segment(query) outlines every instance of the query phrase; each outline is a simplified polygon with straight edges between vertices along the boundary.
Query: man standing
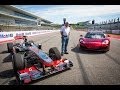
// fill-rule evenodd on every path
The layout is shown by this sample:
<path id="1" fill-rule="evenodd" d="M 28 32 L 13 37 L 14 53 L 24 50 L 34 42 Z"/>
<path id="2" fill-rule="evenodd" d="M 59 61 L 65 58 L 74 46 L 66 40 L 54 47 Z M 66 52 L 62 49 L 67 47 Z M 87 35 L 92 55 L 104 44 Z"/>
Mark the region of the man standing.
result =
<path id="1" fill-rule="evenodd" d="M 70 31 L 70 27 L 68 22 L 65 22 L 64 26 L 62 26 L 60 31 L 61 35 L 62 42 L 61 53 L 62 57 L 64 54 L 68 54 L 67 49 L 69 39 Z"/>

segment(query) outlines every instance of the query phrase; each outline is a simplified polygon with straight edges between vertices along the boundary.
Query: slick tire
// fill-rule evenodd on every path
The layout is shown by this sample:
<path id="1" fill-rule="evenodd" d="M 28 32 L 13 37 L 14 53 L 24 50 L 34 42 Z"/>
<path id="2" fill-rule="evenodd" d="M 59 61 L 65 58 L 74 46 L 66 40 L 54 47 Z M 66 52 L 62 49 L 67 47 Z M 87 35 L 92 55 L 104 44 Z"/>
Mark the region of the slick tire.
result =
<path id="1" fill-rule="evenodd" d="M 50 48 L 49 51 L 49 57 L 53 60 L 60 60 L 61 59 L 61 55 L 58 49 L 56 48 L 58 47 L 52 47 L 54 48 Z"/>
<path id="2" fill-rule="evenodd" d="M 12 60 L 13 65 L 13 69 L 16 74 L 17 70 L 20 70 L 25 68 L 25 64 L 24 55 L 19 53 L 14 53 L 13 56 L 13 62 Z"/>
<path id="3" fill-rule="evenodd" d="M 13 43 L 7 43 L 7 48 L 9 53 L 12 53 L 13 51 Z"/>

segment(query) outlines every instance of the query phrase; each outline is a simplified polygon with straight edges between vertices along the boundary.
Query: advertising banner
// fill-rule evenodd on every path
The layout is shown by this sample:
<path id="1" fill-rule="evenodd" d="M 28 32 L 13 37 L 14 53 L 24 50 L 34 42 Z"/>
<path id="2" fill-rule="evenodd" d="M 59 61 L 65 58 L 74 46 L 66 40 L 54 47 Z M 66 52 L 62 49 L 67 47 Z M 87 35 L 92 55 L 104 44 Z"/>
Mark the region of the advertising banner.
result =
<path id="1" fill-rule="evenodd" d="M 33 36 L 41 34 L 45 34 L 54 32 L 58 32 L 60 30 L 41 30 L 37 31 L 39 30 L 36 30 L 32 31 L 15 31 L 11 32 L 13 31 L 9 32 L 0 32 L 0 43 L 7 41 L 12 40 L 22 39 L 22 36 Z"/>

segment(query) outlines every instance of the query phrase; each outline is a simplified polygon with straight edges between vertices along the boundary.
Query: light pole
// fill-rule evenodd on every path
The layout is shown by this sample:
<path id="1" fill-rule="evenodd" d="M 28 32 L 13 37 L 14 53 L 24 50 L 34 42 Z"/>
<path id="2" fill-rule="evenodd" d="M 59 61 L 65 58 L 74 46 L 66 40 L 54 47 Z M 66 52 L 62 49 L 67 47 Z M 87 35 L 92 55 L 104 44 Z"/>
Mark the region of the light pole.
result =
<path id="1" fill-rule="evenodd" d="M 95 25 L 94 27 L 95 22 L 96 21 L 92 20 L 93 28 L 94 31 L 95 29 Z"/>
<path id="2" fill-rule="evenodd" d="M 109 19 L 110 28 L 109 28 L 111 31 L 111 21 Z"/>
<path id="3" fill-rule="evenodd" d="M 9 20 L 7 23 L 7 31 L 9 31 Z"/>
<path id="4" fill-rule="evenodd" d="M 118 31 L 120 29 L 119 26 L 119 17 L 117 20 Z"/>
<path id="5" fill-rule="evenodd" d="M 20 23 L 19 25 L 19 29 L 21 32 L 20 27 Z"/>
<path id="6" fill-rule="evenodd" d="M 65 24 L 66 20 L 66 18 L 63 18 L 63 24 Z"/>

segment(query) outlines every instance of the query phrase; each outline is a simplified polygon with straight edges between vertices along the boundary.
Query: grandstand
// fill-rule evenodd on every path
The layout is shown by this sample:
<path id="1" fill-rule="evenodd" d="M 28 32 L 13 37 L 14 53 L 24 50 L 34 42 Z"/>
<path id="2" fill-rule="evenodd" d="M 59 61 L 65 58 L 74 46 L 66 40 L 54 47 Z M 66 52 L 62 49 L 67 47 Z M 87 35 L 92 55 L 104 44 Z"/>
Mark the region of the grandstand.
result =
<path id="1" fill-rule="evenodd" d="M 45 29 L 52 29 L 51 24 L 52 22 L 37 16 L 25 11 L 15 7 L 16 6 L 10 5 L 0 5 L 0 31 L 18 31 L 25 30 L 29 30 L 38 29 L 36 30 Z"/>
<path id="2" fill-rule="evenodd" d="M 93 26 L 92 23 L 89 27 L 89 29 L 92 29 L 94 26 L 94 29 L 98 30 L 102 29 L 107 30 L 120 30 L 120 24 L 119 17 L 118 19 L 114 19 L 114 22 L 113 19 L 107 21 L 103 21 L 98 24 L 99 23 L 95 23 Z"/>

